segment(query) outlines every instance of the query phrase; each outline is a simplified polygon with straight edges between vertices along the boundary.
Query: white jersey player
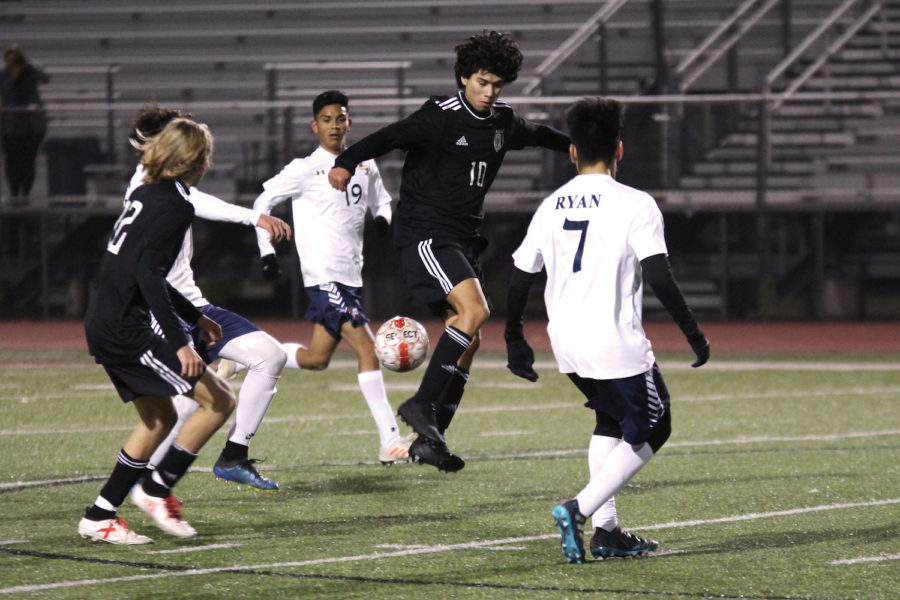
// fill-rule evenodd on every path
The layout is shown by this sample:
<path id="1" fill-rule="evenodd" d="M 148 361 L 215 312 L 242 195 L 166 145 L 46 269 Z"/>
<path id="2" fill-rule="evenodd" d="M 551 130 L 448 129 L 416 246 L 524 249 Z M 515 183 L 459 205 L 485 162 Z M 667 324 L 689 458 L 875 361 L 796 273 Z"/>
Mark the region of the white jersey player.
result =
<path id="1" fill-rule="evenodd" d="M 329 185 L 328 176 L 336 156 L 344 149 L 350 124 L 347 96 L 340 91 L 325 91 L 314 99 L 311 126 L 321 145 L 306 158 L 293 160 L 277 175 L 264 183 L 264 190 L 254 203 L 254 209 L 267 214 L 279 203 L 291 198 L 296 244 L 304 286 L 311 302 L 305 317 L 315 325 L 308 348 L 295 344 L 285 344 L 288 367 L 316 370 L 326 369 L 341 339 L 346 339 L 357 356 L 359 386 L 374 418 L 380 438 L 379 460 L 386 464 L 407 460 L 411 436 L 399 436 L 397 423 L 388 400 L 379 363 L 374 350 L 374 338 L 362 305 L 363 232 L 367 212 L 374 216 L 374 224 L 386 234 L 391 218 L 391 198 L 383 186 L 378 168 L 372 159 L 360 164 L 345 191 L 338 191 Z M 266 232 L 257 230 L 264 277 L 273 279 L 281 275 L 274 248 Z"/>
<path id="2" fill-rule="evenodd" d="M 226 445 L 214 467 L 216 477 L 266 490 L 278 490 L 277 483 L 260 475 L 248 455 L 248 447 L 276 393 L 276 385 L 286 360 L 285 354 L 278 341 L 241 316 L 211 304 L 204 296 L 195 281 L 191 263 L 193 252 L 192 228 L 188 228 L 179 253 L 167 277 L 168 282 L 207 316 L 218 323 L 223 328 L 223 340 L 208 347 L 199 335 L 195 335 L 195 345 L 206 363 L 221 359 L 229 359 L 248 366 L 248 373 L 241 387 L 238 405 Z M 221 200 L 191 186 L 188 199 L 194 207 L 195 216 L 209 220 L 256 226 L 278 239 L 290 236 L 290 228 L 284 221 Z M 148 146 L 157 130 L 180 112 L 151 105 L 136 119 L 132 138 L 139 149 Z M 173 442 L 182 424 L 198 407 L 196 402 L 184 395 L 174 399 L 179 421 L 164 442 L 156 449 L 148 464 L 155 468 Z M 128 186 L 126 198 L 143 183 L 144 169 L 139 164 Z"/>
<path id="3" fill-rule="evenodd" d="M 552 511 L 562 537 L 562 549 L 569 562 L 584 562 L 583 525 L 587 516 L 593 516 L 594 533 L 589 546 L 594 558 L 639 556 L 658 549 L 658 542 L 630 534 L 619 526 L 613 496 L 663 445 L 671 432 L 670 397 L 641 324 L 642 284 L 646 280 L 683 331 L 697 356 L 694 367 L 702 366 L 709 357 L 709 345 L 670 270 L 661 214 L 652 196 L 614 181 L 616 165 L 623 153 L 620 135 L 624 117 L 620 103 L 611 100 L 583 99 L 570 108 L 566 116 L 573 144 L 569 151 L 579 174 L 544 200 L 535 213 L 522 244 L 513 255 L 515 266 L 510 280 L 506 337 L 510 371 L 534 381 L 533 353 L 523 336 L 522 317 L 531 282 L 543 267 L 548 272 L 544 298 L 549 319 L 548 332 L 560 372 L 567 374 L 587 399 L 585 405 L 595 411 L 596 425 L 589 449 L 590 483 L 574 498 L 560 503 Z"/>

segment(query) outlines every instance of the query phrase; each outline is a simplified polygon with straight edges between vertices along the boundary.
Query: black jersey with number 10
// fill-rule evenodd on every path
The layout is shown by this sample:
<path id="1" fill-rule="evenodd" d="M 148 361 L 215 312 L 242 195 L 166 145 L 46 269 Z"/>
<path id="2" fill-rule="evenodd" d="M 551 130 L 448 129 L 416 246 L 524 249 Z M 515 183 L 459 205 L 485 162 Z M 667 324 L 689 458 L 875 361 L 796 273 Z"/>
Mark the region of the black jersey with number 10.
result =
<path id="1" fill-rule="evenodd" d="M 432 97 L 418 110 L 404 119 L 383 128 L 347 148 L 335 161 L 335 166 L 352 171 L 363 160 L 380 156 L 391 150 L 400 149 L 407 152 L 402 173 L 399 201 L 394 216 L 394 241 L 396 247 L 401 248 L 425 239 L 462 240 L 474 238 L 483 219 L 484 198 L 495 178 L 507 151 L 532 146 L 540 146 L 563 152 L 569 149 L 569 137 L 555 129 L 519 118 L 507 104 L 497 102 L 488 113 L 480 114 L 468 104 L 461 89 L 456 95 L 445 97 Z"/>

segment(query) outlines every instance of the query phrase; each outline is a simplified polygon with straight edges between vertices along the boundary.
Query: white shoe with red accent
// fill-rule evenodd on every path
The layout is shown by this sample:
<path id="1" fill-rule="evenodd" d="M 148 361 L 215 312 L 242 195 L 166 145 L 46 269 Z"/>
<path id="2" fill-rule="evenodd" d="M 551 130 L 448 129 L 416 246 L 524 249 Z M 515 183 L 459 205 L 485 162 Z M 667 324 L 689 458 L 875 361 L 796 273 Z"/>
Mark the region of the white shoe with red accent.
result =
<path id="1" fill-rule="evenodd" d="M 417 436 L 415 431 L 405 436 L 398 436 L 388 445 L 380 448 L 379 453 L 379 460 L 382 464 L 387 465 L 404 462 L 408 462 L 410 460 L 408 452 L 410 446 Z"/>
<path id="2" fill-rule="evenodd" d="M 138 534 L 130 529 L 128 523 L 119 517 L 96 521 L 85 518 L 81 519 L 78 525 L 78 532 L 81 537 L 94 543 L 101 541 L 114 544 L 131 545 L 148 544 L 154 542 L 151 538 Z"/>
<path id="3" fill-rule="evenodd" d="M 154 523 L 165 532 L 181 538 L 188 538 L 196 536 L 197 532 L 190 524 L 183 520 L 181 501 L 173 495 L 163 498 L 154 497 L 147 494 L 140 483 L 132 488 L 130 497 L 133 504 L 134 504 L 153 519 Z"/>

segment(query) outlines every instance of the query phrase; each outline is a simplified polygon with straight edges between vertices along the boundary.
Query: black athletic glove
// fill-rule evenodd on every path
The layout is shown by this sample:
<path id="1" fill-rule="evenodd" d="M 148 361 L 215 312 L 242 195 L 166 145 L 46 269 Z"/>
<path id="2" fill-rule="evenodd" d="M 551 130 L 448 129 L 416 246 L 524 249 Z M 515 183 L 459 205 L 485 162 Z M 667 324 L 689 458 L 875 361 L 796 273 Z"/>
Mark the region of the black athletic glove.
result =
<path id="1" fill-rule="evenodd" d="M 376 236 L 380 238 L 387 237 L 390 232 L 390 225 L 385 217 L 381 216 L 376 216 L 373 221 L 372 225 Z"/>
<path id="2" fill-rule="evenodd" d="M 275 254 L 267 254 L 262 257 L 262 268 L 263 278 L 268 281 L 272 281 L 278 279 L 282 274 L 278 260 Z"/>
<path id="3" fill-rule="evenodd" d="M 508 338 L 506 340 L 508 362 L 507 367 L 513 374 L 533 382 L 538 380 L 539 375 L 533 370 L 534 358 L 534 352 L 524 337 Z"/>
<path id="4" fill-rule="evenodd" d="M 706 363 L 710 357 L 710 343 L 703 333 L 697 328 L 696 332 L 688 337 L 688 341 L 697 358 L 691 365 L 694 368 L 700 367 Z"/>

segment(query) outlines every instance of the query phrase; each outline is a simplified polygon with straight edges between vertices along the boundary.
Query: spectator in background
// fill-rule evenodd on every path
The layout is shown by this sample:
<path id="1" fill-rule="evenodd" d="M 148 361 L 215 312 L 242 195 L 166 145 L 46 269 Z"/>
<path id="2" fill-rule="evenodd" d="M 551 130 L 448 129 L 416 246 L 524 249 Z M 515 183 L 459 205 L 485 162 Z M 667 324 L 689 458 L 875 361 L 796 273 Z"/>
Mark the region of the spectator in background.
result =
<path id="1" fill-rule="evenodd" d="M 5 169 L 13 200 L 28 197 L 35 177 L 35 161 L 39 147 L 46 133 L 47 125 L 46 117 L 38 90 L 38 85 L 49 82 L 49 77 L 29 63 L 20 44 L 10 44 L 4 54 L 5 68 L 0 75 L 0 130 L 2 134 L 2 147 L 5 158 Z"/>

